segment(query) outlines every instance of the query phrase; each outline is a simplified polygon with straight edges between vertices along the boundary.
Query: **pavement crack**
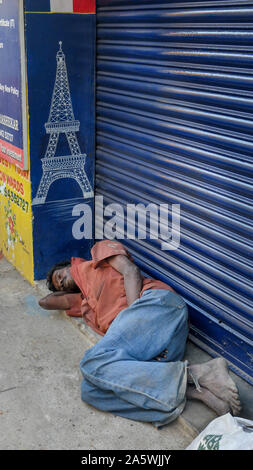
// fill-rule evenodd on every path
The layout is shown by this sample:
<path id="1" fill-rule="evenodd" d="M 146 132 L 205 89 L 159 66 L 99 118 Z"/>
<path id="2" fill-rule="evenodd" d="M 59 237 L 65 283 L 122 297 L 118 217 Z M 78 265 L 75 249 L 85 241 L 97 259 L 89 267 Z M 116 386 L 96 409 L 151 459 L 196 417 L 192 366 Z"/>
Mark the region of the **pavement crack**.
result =
<path id="1" fill-rule="evenodd" d="M 2 393 L 15 389 L 19 388 L 16 386 L 14 387 L 9 388 L 2 390 L 0 390 L 0 393 Z"/>

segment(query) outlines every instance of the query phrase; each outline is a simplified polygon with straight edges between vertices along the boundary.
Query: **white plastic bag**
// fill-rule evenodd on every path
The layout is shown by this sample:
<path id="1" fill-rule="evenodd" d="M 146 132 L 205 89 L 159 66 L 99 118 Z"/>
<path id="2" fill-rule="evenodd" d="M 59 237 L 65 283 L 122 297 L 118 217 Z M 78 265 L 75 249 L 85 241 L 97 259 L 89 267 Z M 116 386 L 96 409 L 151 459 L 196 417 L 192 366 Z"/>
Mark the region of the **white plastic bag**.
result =
<path id="1" fill-rule="evenodd" d="M 210 422 L 206 428 L 200 433 L 186 449 L 187 450 L 253 450 L 253 421 L 244 419 L 242 418 L 234 417 L 229 413 L 217 418 Z"/>

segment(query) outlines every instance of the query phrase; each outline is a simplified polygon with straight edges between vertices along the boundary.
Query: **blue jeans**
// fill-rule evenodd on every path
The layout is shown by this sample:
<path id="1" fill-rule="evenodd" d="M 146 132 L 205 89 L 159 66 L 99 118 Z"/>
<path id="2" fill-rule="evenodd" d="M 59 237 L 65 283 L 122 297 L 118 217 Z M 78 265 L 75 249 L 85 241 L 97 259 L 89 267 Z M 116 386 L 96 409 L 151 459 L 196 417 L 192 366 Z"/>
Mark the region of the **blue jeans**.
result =
<path id="1" fill-rule="evenodd" d="M 170 291 L 156 289 L 144 291 L 143 295 L 127 308 L 120 312 L 110 326 L 105 336 L 94 346 L 87 350 L 80 364 L 83 377 L 81 392 L 82 400 L 101 410 L 108 411 L 120 416 L 134 420 L 150 422 L 159 427 L 167 424 L 178 417 L 184 408 L 187 379 L 186 362 L 182 362 L 184 354 L 188 332 L 187 307 L 182 297 Z M 167 357 L 158 362 L 155 358 L 166 349 L 168 350 Z"/>

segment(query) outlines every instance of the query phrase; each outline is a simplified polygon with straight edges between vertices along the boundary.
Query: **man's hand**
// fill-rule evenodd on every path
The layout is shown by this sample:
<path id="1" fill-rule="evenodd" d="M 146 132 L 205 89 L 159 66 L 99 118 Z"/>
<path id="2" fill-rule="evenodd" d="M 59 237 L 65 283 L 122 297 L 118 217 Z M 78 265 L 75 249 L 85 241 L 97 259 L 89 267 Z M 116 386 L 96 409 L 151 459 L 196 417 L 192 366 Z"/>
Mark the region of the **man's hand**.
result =
<path id="1" fill-rule="evenodd" d="M 160 361 L 163 359 L 167 359 L 167 357 L 168 349 L 165 349 L 164 351 L 157 356 L 156 355 L 155 360 Z"/>
<path id="2" fill-rule="evenodd" d="M 71 296 L 75 295 L 77 294 L 67 294 L 64 292 L 55 292 L 39 300 L 39 304 L 43 309 L 50 310 L 67 310 L 71 308 Z"/>
<path id="3" fill-rule="evenodd" d="M 116 270 L 122 274 L 124 278 L 124 284 L 126 295 L 128 305 L 131 305 L 135 300 L 139 298 L 142 287 L 142 277 L 139 268 L 124 255 L 116 255 L 107 259 L 108 263 Z"/>

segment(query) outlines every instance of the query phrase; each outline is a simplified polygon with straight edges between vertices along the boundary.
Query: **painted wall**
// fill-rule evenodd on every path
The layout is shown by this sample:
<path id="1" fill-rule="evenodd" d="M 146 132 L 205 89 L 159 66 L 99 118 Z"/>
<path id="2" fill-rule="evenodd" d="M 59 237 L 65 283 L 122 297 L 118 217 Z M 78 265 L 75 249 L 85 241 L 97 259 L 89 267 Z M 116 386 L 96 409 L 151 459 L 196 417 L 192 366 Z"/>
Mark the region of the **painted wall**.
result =
<path id="1" fill-rule="evenodd" d="M 24 0 L 26 58 L 24 58 L 27 74 L 27 113 L 26 120 L 28 140 L 28 171 L 23 171 L 0 157 L 0 249 L 4 254 L 30 282 L 45 278 L 48 269 L 57 262 L 77 256 L 89 259 L 93 240 L 92 227 L 94 204 L 95 126 L 95 41 L 96 25 L 94 0 Z M 90 217 L 85 216 L 88 208 Z M 9 0 L 14 3 L 18 0 Z"/>
<path id="2" fill-rule="evenodd" d="M 23 0 L 1 0 L 0 3 L 0 157 L 18 166 L 22 169 L 28 170 L 27 136 L 26 103 L 25 63 L 24 25 Z"/>
<path id="3" fill-rule="evenodd" d="M 4 159 L 0 158 L 0 248 L 5 256 L 18 270 L 28 281 L 33 282 L 33 251 L 32 228 L 31 194 L 30 171 L 24 171 Z"/>
<path id="4" fill-rule="evenodd" d="M 38 2 L 29 0 L 25 14 L 26 36 L 30 148 L 32 195 L 34 256 L 34 272 L 35 280 L 43 279 L 52 264 L 77 256 L 89 259 L 93 240 L 93 235 L 87 240 L 81 235 L 86 229 L 74 230 L 75 222 L 83 216 L 82 208 L 84 203 L 93 212 L 94 193 L 95 133 L 95 43 L 96 26 L 95 9 L 91 14 L 90 7 L 96 2 L 84 0 L 60 2 L 54 1 L 46 2 L 37 10 Z M 92 224 L 90 217 L 83 224 Z"/>
<path id="5" fill-rule="evenodd" d="M 30 171 L 25 171 L 21 169 L 24 165 L 29 165 L 26 143 L 26 95 L 24 88 L 25 80 L 24 73 L 24 51 L 22 47 L 24 40 L 24 32 L 19 21 L 19 15 L 23 15 L 22 3 L 17 0 L 1 0 L 0 5 L 0 123 L 0 249 L 8 260 L 13 263 L 23 276 L 31 282 L 33 281 L 33 252 L 32 229 L 31 194 Z M 23 137 L 23 128 L 25 132 Z"/>

